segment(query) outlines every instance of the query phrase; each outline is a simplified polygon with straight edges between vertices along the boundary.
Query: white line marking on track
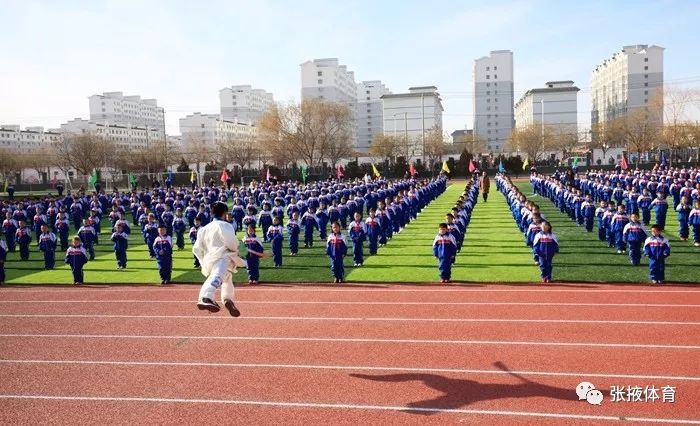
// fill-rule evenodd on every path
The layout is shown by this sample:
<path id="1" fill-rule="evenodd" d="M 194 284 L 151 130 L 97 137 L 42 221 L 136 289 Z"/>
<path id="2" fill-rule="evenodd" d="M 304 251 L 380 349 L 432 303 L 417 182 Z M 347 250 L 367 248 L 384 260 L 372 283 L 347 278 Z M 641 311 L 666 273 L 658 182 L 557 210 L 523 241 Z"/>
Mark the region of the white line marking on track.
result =
<path id="1" fill-rule="evenodd" d="M 700 304 L 664 304 L 642 303 L 591 303 L 527 302 L 387 302 L 365 301 L 258 301 L 240 300 L 235 301 L 243 305 L 251 304 L 280 305 L 370 305 L 390 306 L 392 305 L 403 306 L 516 306 L 593 307 L 667 307 L 700 308 Z M 91 299 L 83 299 L 80 300 L 0 300 L 0 304 L 4 303 L 11 304 L 44 303 L 56 304 L 87 303 L 93 303 L 106 304 L 110 303 L 151 304 L 186 304 L 196 303 L 196 300 L 154 300 L 132 299 L 113 300 Z"/>
<path id="2" fill-rule="evenodd" d="M 602 289 L 598 288 L 580 289 L 542 288 L 519 288 L 515 289 L 493 288 L 449 288 L 429 286 L 422 288 L 399 288 L 395 287 L 377 288 L 369 288 L 350 285 L 340 288 L 292 287 L 236 287 L 236 291 L 249 292 L 342 292 L 352 293 L 363 292 L 415 293 L 426 292 L 437 293 L 468 292 L 486 292 L 525 293 L 529 292 L 542 293 L 625 293 L 644 294 L 663 293 L 667 294 L 680 293 L 689 293 L 700 294 L 700 287 L 691 290 L 651 289 L 647 286 L 639 286 L 634 289 Z M 2 292 L 31 293 L 51 293 L 55 292 L 64 293 L 74 292 L 83 293 L 87 291 L 106 292 L 156 292 L 160 291 L 170 293 L 178 291 L 197 292 L 197 285 L 190 288 L 177 287 L 171 288 L 155 286 L 148 288 L 140 288 L 128 287 L 124 288 L 104 287 L 83 287 L 79 289 L 69 288 L 52 288 L 48 284 L 46 287 L 33 289 L 18 289 L 14 287 L 5 288 Z"/>
<path id="3" fill-rule="evenodd" d="M 271 316 L 243 316 L 235 320 L 300 321 L 331 321 L 346 322 L 359 321 L 382 322 L 435 322 L 458 323 L 519 323 L 590 324 L 613 324 L 636 325 L 678 325 L 699 326 L 700 322 L 654 321 L 602 320 L 539 319 L 484 318 L 408 318 L 386 317 L 313 317 Z M 230 317 L 223 316 L 185 315 L 132 315 L 110 314 L 0 314 L 0 318 L 80 318 L 103 319 L 186 319 L 209 320 L 220 320 L 231 321 Z"/>
<path id="4" fill-rule="evenodd" d="M 0 395 L 0 399 L 66 401 L 119 402 L 188 404 L 246 405 L 251 406 L 326 409 L 365 410 L 370 411 L 392 411 L 484 415 L 503 416 L 536 417 L 566 419 L 649 422 L 684 424 L 700 424 L 700 420 L 614 416 L 603 416 L 579 414 L 494 410 L 460 409 L 449 409 L 433 407 L 421 407 L 378 405 L 297 402 L 276 401 L 205 399 L 127 397 L 73 396 L 41 395 Z"/>
<path id="5" fill-rule="evenodd" d="M 634 379 L 693 381 L 700 381 L 700 377 L 653 375 L 601 373 L 550 372 L 546 371 L 523 371 L 515 370 L 511 371 L 495 370 L 409 367 L 320 365 L 294 364 L 268 364 L 234 363 L 180 362 L 123 361 L 59 360 L 20 360 L 0 359 L 0 364 L 33 364 L 84 365 L 131 366 L 180 367 L 196 367 L 270 369 L 336 370 L 347 371 L 381 371 L 404 372 L 441 373 L 499 375 L 516 374 L 530 376 L 578 377 L 619 378 Z"/>
<path id="6" fill-rule="evenodd" d="M 432 344 L 461 345 L 497 345 L 540 346 L 580 347 L 607 348 L 631 348 L 654 349 L 686 349 L 695 350 L 700 349 L 698 345 L 671 345 L 649 344 L 607 343 L 583 342 L 551 342 L 529 341 L 499 341 L 477 340 L 432 340 L 410 339 L 383 339 L 361 338 L 334 338 L 312 337 L 232 336 L 198 336 L 168 335 L 103 335 L 81 334 L 0 334 L 0 337 L 11 338 L 67 339 L 128 339 L 157 340 L 161 339 L 174 340 L 188 339 L 193 340 L 270 341 L 317 342 L 366 343 Z"/>

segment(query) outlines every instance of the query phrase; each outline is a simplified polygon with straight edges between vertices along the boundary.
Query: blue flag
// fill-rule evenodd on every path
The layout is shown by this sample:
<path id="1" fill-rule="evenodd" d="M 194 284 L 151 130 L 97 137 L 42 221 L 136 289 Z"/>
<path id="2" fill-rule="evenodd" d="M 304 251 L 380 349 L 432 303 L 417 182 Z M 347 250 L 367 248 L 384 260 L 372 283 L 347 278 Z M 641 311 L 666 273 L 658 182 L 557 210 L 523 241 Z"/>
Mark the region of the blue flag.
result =
<path id="1" fill-rule="evenodd" d="M 171 170 L 169 170 L 168 173 L 168 180 L 173 181 L 173 174 Z"/>
<path id="2" fill-rule="evenodd" d="M 665 167 L 669 165 L 668 164 L 667 158 L 665 152 L 662 152 L 661 155 L 661 166 Z"/>
<path id="3" fill-rule="evenodd" d="M 500 160 L 499 163 L 498 170 L 500 173 L 504 173 L 505 172 L 505 168 L 504 168 L 502 160 Z"/>

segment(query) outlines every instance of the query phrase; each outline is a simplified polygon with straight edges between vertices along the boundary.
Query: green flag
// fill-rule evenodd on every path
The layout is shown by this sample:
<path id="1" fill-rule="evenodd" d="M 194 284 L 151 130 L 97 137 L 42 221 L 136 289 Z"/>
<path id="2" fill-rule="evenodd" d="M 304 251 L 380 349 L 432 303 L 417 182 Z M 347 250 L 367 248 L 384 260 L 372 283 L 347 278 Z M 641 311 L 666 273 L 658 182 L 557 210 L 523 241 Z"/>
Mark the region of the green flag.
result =
<path id="1" fill-rule="evenodd" d="M 137 186 L 138 180 L 138 179 L 133 173 L 129 173 L 128 178 L 132 186 Z"/>
<path id="2" fill-rule="evenodd" d="M 572 163 L 572 168 L 576 168 L 578 165 L 579 157 L 574 157 Z"/>
<path id="3" fill-rule="evenodd" d="M 303 166 L 301 169 L 301 174 L 302 180 L 305 184 L 306 183 L 308 176 L 308 168 L 307 166 Z"/>
<path id="4" fill-rule="evenodd" d="M 94 171 L 93 172 L 90 176 L 88 183 L 94 187 L 97 182 L 97 173 L 98 172 Z"/>

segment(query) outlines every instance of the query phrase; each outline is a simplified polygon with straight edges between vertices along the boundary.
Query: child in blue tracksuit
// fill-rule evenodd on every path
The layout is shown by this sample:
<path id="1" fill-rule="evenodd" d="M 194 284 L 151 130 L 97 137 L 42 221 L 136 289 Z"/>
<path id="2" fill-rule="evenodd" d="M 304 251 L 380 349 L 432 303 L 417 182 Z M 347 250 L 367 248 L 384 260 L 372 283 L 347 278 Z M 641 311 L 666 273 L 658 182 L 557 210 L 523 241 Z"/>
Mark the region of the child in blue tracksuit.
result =
<path id="1" fill-rule="evenodd" d="M 260 228 L 261 228 L 264 240 L 266 242 L 268 241 L 268 237 L 267 233 L 268 229 L 272 224 L 272 216 L 271 207 L 269 202 L 265 201 L 262 205 L 262 210 L 259 215 L 258 222 Z"/>
<path id="2" fill-rule="evenodd" d="M 243 242 L 247 249 L 246 259 L 247 263 L 247 268 L 249 280 L 248 284 L 257 284 L 259 281 L 259 262 L 261 257 L 264 257 L 264 249 L 262 241 L 255 235 L 255 224 L 250 224 L 247 228 L 247 235 L 244 237 Z"/>
<path id="3" fill-rule="evenodd" d="M 20 260 L 25 261 L 29 260 L 30 253 L 31 233 L 30 229 L 26 226 L 24 221 L 20 221 L 18 228 L 15 234 L 15 240 L 19 246 Z"/>
<path id="4" fill-rule="evenodd" d="M 66 250 L 65 263 L 69 265 L 71 268 L 73 276 L 74 285 L 80 285 L 84 283 L 83 267 L 88 261 L 88 253 L 82 245 L 80 237 L 73 237 L 73 245 Z"/>
<path id="5" fill-rule="evenodd" d="M 603 221 L 606 232 L 606 237 L 608 244 L 611 248 L 615 246 L 615 233 L 614 233 L 612 220 L 615 215 L 615 205 L 613 200 L 608 203 L 608 208 L 603 215 Z"/>
<path id="6" fill-rule="evenodd" d="M 55 228 L 58 233 L 58 235 L 60 242 L 60 246 L 62 251 L 66 251 L 68 248 L 68 236 L 70 227 L 70 223 L 64 212 L 60 212 L 55 223 Z"/>
<path id="7" fill-rule="evenodd" d="M 156 255 L 157 263 L 161 280 L 161 284 L 167 284 L 171 282 L 172 266 L 172 260 L 173 246 L 171 237 L 167 235 L 167 227 L 161 224 L 158 228 L 158 235 L 153 244 L 153 249 Z"/>
<path id="8" fill-rule="evenodd" d="M 687 197 L 682 197 L 679 201 L 678 206 L 677 204 L 676 209 L 679 225 L 679 237 L 681 241 L 687 241 L 689 236 L 689 217 L 692 207 L 689 202 Z"/>
<path id="9" fill-rule="evenodd" d="M 8 246 L 5 240 L 0 240 L 0 284 L 4 284 L 6 279 L 5 272 L 5 267 L 4 262 L 5 264 L 7 254 L 9 250 Z"/>
<path id="10" fill-rule="evenodd" d="M 83 219 L 83 226 L 78 229 L 78 235 L 81 240 L 83 246 L 89 254 L 89 260 L 94 260 L 95 256 L 94 244 L 96 239 L 96 232 L 93 226 L 89 225 L 89 219 Z"/>
<path id="11" fill-rule="evenodd" d="M 649 270 L 650 278 L 653 284 L 662 284 L 665 279 L 665 260 L 670 254 L 670 246 L 669 242 L 662 234 L 662 227 L 658 224 L 652 225 L 652 236 L 646 239 L 644 246 L 644 252 L 645 256 L 649 257 Z"/>
<path id="12" fill-rule="evenodd" d="M 319 209 L 316 212 L 316 217 L 320 235 L 320 238 L 322 241 L 327 239 L 327 227 L 329 220 L 329 215 L 326 209 L 326 204 L 321 201 Z"/>
<path id="13" fill-rule="evenodd" d="M 641 251 L 642 245 L 647 237 L 647 235 L 639 219 L 639 215 L 634 213 L 630 216 L 630 223 L 626 224 L 623 230 L 623 239 L 629 246 L 629 253 L 630 263 L 635 266 L 639 266 L 642 254 Z"/>
<path id="14" fill-rule="evenodd" d="M 184 233 L 186 228 L 185 221 L 181 208 L 177 208 L 176 211 L 175 217 L 172 224 L 174 234 L 176 238 L 176 245 L 179 250 L 183 250 L 185 245 L 184 238 Z"/>
<path id="15" fill-rule="evenodd" d="M 344 279 L 344 267 L 343 260 L 347 253 L 347 244 L 344 236 L 341 232 L 341 228 L 339 222 L 333 222 L 331 226 L 332 234 L 327 238 L 326 249 L 326 253 L 329 257 L 331 262 L 331 268 L 334 278 L 334 283 L 342 283 Z"/>
<path id="16" fill-rule="evenodd" d="M 657 193 L 657 198 L 652 201 L 650 207 L 654 208 L 656 220 L 656 224 L 660 226 L 662 231 L 665 229 L 666 217 L 668 206 L 666 199 L 666 194 L 662 192 Z"/>
<path id="17" fill-rule="evenodd" d="M 55 263 L 56 237 L 54 233 L 50 232 L 48 225 L 44 223 L 40 228 L 41 233 L 39 237 L 39 249 L 43 252 L 44 256 L 44 262 L 46 270 L 54 269 Z"/>
<path id="18" fill-rule="evenodd" d="M 547 221 L 542 221 L 542 230 L 534 237 L 533 244 L 533 250 L 538 259 L 541 272 L 541 277 L 543 282 L 548 283 L 551 281 L 552 271 L 552 263 L 554 255 L 559 252 L 559 247 L 556 235 L 552 233 L 551 224 Z"/>
<path id="19" fill-rule="evenodd" d="M 116 231 L 112 234 L 110 239 L 114 244 L 113 248 L 114 248 L 117 264 L 117 269 L 120 270 L 126 269 L 127 261 L 128 235 L 124 231 L 124 226 L 121 224 L 116 224 Z"/>
<path id="20" fill-rule="evenodd" d="M 348 225 L 348 233 L 353 243 L 353 259 L 355 267 L 362 266 L 364 262 L 363 251 L 363 245 L 367 235 L 367 230 L 361 214 L 360 212 L 354 212 L 354 220 Z"/>
<path id="21" fill-rule="evenodd" d="M 695 201 L 694 207 L 689 214 L 688 219 L 688 224 L 692 227 L 693 233 L 694 247 L 700 247 L 700 199 Z"/>
<path id="22" fill-rule="evenodd" d="M 629 219 L 626 214 L 624 205 L 618 205 L 618 210 L 616 214 L 612 217 L 611 222 L 611 226 L 614 237 L 615 245 L 617 249 L 617 254 L 623 254 L 627 248 L 626 243 L 623 236 L 624 227 L 629 223 Z"/>
<path id="23" fill-rule="evenodd" d="M 314 208 L 309 208 L 304 214 L 301 219 L 301 223 L 304 228 L 304 232 L 305 246 L 307 248 L 313 246 L 313 235 L 314 229 L 318 227 L 318 223 L 315 214 Z"/>
<path id="24" fill-rule="evenodd" d="M 275 267 L 281 267 L 283 258 L 282 253 L 283 229 L 280 223 L 280 218 L 276 216 L 273 219 L 272 225 L 268 227 L 267 234 L 267 240 L 271 242 L 271 249 L 273 257 Z"/>
<path id="25" fill-rule="evenodd" d="M 645 226 L 649 226 L 651 215 L 651 207 L 652 199 L 647 188 L 644 188 L 642 194 L 638 198 L 637 203 L 639 208 L 642 212 L 642 221 Z"/>
<path id="26" fill-rule="evenodd" d="M 6 213 L 6 218 L 3 222 L 3 231 L 8 249 L 9 252 L 14 252 L 16 243 L 15 237 L 18 228 L 18 224 L 15 219 L 12 218 L 12 214 L 9 212 Z"/>
<path id="27" fill-rule="evenodd" d="M 298 247 L 300 230 L 299 217 L 299 213 L 294 211 L 291 218 L 288 222 L 286 227 L 289 238 L 289 247 L 291 256 L 296 256 L 298 253 Z"/>
<path id="28" fill-rule="evenodd" d="M 433 254 L 438 260 L 441 283 L 449 283 L 451 279 L 451 271 L 457 251 L 457 244 L 454 237 L 450 234 L 447 222 L 439 224 L 439 231 L 433 242 Z"/>
<path id="29" fill-rule="evenodd" d="M 378 242 L 380 237 L 382 233 L 381 223 L 379 219 L 375 216 L 375 210 L 370 208 L 369 213 L 369 217 L 366 219 L 365 223 L 369 244 L 369 255 L 377 255 Z"/>
<path id="30" fill-rule="evenodd" d="M 605 212 L 607 211 L 607 203 L 604 201 L 600 201 L 600 205 L 595 211 L 595 215 L 598 220 L 598 237 L 600 241 L 605 242 L 606 240 L 606 231 L 604 219 Z"/>
<path id="31" fill-rule="evenodd" d="M 144 239 L 149 251 L 149 255 L 151 259 L 156 258 L 156 254 L 153 246 L 155 241 L 158 236 L 158 223 L 154 214 L 150 213 L 148 216 L 148 221 L 143 227 L 143 231 Z"/>
<path id="32" fill-rule="evenodd" d="M 582 203 L 580 211 L 583 218 L 583 222 L 585 226 L 586 232 L 592 232 L 596 210 L 595 204 L 594 204 L 590 195 L 586 195 L 586 200 Z"/>

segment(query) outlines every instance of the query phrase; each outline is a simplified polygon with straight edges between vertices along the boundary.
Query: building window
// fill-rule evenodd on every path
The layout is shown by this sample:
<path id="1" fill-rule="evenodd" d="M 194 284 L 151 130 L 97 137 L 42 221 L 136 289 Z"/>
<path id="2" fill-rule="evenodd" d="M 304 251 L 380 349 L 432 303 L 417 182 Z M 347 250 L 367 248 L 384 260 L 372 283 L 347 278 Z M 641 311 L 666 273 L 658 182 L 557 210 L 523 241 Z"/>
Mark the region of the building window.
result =
<path id="1" fill-rule="evenodd" d="M 498 106 L 495 106 L 494 109 L 497 110 L 498 110 Z"/>
<path id="2" fill-rule="evenodd" d="M 646 95 L 648 95 L 648 90 L 645 90 L 644 93 Z"/>
<path id="3" fill-rule="evenodd" d="M 490 75 L 486 75 L 486 79 L 490 79 Z"/>
<path id="4" fill-rule="evenodd" d="M 495 126 L 498 126 L 498 122 L 495 122 Z"/>
<path id="5" fill-rule="evenodd" d="M 497 86 L 497 82 L 494 82 L 494 86 Z"/>
<path id="6" fill-rule="evenodd" d="M 487 106 L 487 111 L 490 111 L 491 109 L 491 107 L 489 106 Z"/>
<path id="7" fill-rule="evenodd" d="M 498 100 L 498 98 L 494 98 L 494 102 L 497 102 Z"/>
<path id="8" fill-rule="evenodd" d="M 490 87 L 490 83 L 486 83 L 486 86 L 489 87 Z"/>
<path id="9" fill-rule="evenodd" d="M 490 91 L 487 91 L 486 94 L 489 95 L 490 95 Z"/>
<path id="10" fill-rule="evenodd" d="M 495 73 L 494 75 L 494 79 L 497 79 L 497 75 Z"/>
<path id="11" fill-rule="evenodd" d="M 644 103 L 648 103 L 648 99 L 646 97 L 644 100 Z"/>
<path id="12" fill-rule="evenodd" d="M 644 69 L 645 71 L 648 70 L 648 66 L 644 66 Z"/>
<path id="13" fill-rule="evenodd" d="M 645 74 L 644 77 L 646 79 L 648 79 L 648 74 Z"/>
<path id="14" fill-rule="evenodd" d="M 368 90 L 366 90 L 366 94 L 370 94 L 370 91 Z"/>
<path id="15" fill-rule="evenodd" d="M 367 113 L 371 113 L 371 109 L 367 109 Z"/>
<path id="16" fill-rule="evenodd" d="M 648 87 L 648 82 L 645 82 L 644 85 L 646 87 Z"/>
<path id="17" fill-rule="evenodd" d="M 367 95 L 366 100 L 370 100 L 370 97 L 368 96 Z"/>
<path id="18" fill-rule="evenodd" d="M 644 60 L 644 62 L 648 62 L 648 58 L 645 57 Z"/>
<path id="19" fill-rule="evenodd" d="M 494 71 L 497 70 L 497 66 L 494 66 Z"/>
<path id="20" fill-rule="evenodd" d="M 490 103 L 491 99 L 489 98 L 487 98 L 487 102 Z"/>
<path id="21" fill-rule="evenodd" d="M 491 134 L 491 130 L 490 129 L 486 132 L 489 134 Z"/>
<path id="22" fill-rule="evenodd" d="M 317 80 L 318 84 L 323 84 L 323 80 L 321 79 L 319 79 Z"/>
<path id="23" fill-rule="evenodd" d="M 318 71 L 317 74 L 317 76 L 320 76 L 318 77 L 322 76 L 322 71 Z"/>

